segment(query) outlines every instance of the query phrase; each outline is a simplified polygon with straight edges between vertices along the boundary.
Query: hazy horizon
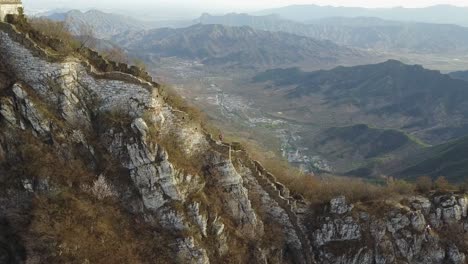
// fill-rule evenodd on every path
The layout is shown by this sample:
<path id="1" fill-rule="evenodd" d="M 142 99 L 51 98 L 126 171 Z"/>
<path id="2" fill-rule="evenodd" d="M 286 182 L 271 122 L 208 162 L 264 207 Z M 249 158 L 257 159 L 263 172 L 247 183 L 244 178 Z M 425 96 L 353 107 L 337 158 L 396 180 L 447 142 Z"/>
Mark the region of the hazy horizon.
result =
<path id="1" fill-rule="evenodd" d="M 101 0 L 97 2 L 93 0 L 82 0 L 78 1 L 66 0 L 23 0 L 23 4 L 27 7 L 35 9 L 49 9 L 68 8 L 87 9 L 91 8 L 110 9 L 129 8 L 133 9 L 156 8 L 167 8 L 171 9 L 175 8 L 205 10 L 210 11 L 252 11 L 292 5 L 302 5 L 313 4 L 323 6 L 361 7 L 368 8 L 384 8 L 399 7 L 414 8 L 427 7 L 437 5 L 451 5 L 463 7 L 468 7 L 468 0 L 415 0 L 409 1 L 397 0 L 393 1 L 387 0 L 378 0 L 374 1 L 362 0 L 274 0 L 271 1 L 265 0 L 248 1 L 250 0 L 201 0 L 197 1 L 185 0 L 174 0 L 170 1 L 164 0 L 144 0 L 122 1 L 117 2 L 108 0 Z"/>
<path id="2" fill-rule="evenodd" d="M 96 9 L 108 12 L 123 14 L 142 19 L 155 20 L 193 19 L 200 16 L 202 13 L 221 14 L 234 12 L 241 13 L 250 13 L 268 9 L 296 5 L 308 5 L 353 7 L 376 8 L 388 8 L 395 7 L 416 8 L 427 7 L 437 5 L 452 5 L 462 7 L 468 7 L 468 0 L 416 0 L 410 1 L 394 0 L 396 1 L 382 0 L 371 1 L 365 0 L 334 0 L 330 1 L 322 0 L 254 0 L 201 0 L 197 1 L 187 0 L 144 0 L 122 1 L 117 2 L 108 0 L 102 0 L 98 1 L 90 0 L 82 0 L 78 1 L 66 0 L 22 0 L 27 13 L 39 13 L 54 10 L 63 10 L 78 9 L 84 11 L 91 9 Z"/>

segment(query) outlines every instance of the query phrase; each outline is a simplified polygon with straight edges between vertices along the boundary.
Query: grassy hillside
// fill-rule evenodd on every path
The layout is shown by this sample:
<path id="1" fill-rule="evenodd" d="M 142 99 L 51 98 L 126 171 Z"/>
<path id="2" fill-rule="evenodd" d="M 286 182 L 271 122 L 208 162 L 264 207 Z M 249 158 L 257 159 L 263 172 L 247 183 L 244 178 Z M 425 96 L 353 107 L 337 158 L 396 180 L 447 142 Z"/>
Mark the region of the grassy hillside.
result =
<path id="1" fill-rule="evenodd" d="M 414 178 L 423 175 L 428 175 L 434 178 L 441 176 L 445 176 L 450 180 L 454 182 L 461 182 L 468 178 L 468 137 L 463 137 L 463 138 L 444 144 L 432 147 L 415 156 L 410 159 L 410 165 L 399 171 L 396 174 L 402 177 L 415 179 Z"/>
<path id="2" fill-rule="evenodd" d="M 399 156 L 418 151 L 428 146 L 402 131 L 391 129 L 382 129 L 370 127 L 367 125 L 361 124 L 344 127 L 336 127 L 323 130 L 318 135 L 308 137 L 305 134 L 305 144 L 311 149 L 314 154 L 319 155 L 329 161 L 336 172 L 345 172 L 376 161 L 377 160 L 392 160 Z"/>
<path id="3" fill-rule="evenodd" d="M 320 118 L 327 117 L 327 123 L 336 120 L 334 124 L 325 124 L 324 127 L 343 126 L 362 123 L 377 127 L 388 127 L 402 130 L 415 135 L 432 144 L 438 144 L 467 133 L 465 124 L 468 124 L 468 103 L 465 98 L 468 98 L 468 82 L 452 78 L 438 71 L 428 70 L 418 65 L 407 65 L 395 60 L 390 60 L 383 63 L 351 67 L 338 67 L 334 69 L 310 72 L 304 72 L 295 68 L 270 70 L 256 76 L 253 82 L 264 83 L 264 87 L 283 93 L 283 106 L 287 105 L 292 106 L 287 109 L 278 104 L 276 112 L 285 112 L 288 117 L 314 123 L 319 122 Z M 293 105 L 297 111 L 292 111 Z"/>

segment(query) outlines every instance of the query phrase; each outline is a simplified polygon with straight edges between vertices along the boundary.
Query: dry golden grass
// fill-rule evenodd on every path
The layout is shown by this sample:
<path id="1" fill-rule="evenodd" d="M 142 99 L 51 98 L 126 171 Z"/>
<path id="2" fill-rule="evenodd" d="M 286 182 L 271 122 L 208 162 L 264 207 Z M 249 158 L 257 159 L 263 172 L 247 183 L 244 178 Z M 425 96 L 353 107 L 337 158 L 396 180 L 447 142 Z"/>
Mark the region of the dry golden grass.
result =
<path id="1" fill-rule="evenodd" d="M 65 189 L 55 195 L 37 197 L 34 202 L 33 217 L 30 230 L 38 240 L 33 243 L 34 251 L 39 253 L 45 263 L 168 263 L 171 258 L 171 251 L 167 248 L 146 229 L 146 234 L 136 228 L 143 225 L 136 225 L 132 219 L 121 210 L 117 204 L 111 201 L 100 202 L 87 196 Z"/>
<path id="2" fill-rule="evenodd" d="M 201 173 L 203 168 L 204 163 L 203 161 L 204 159 L 202 153 L 189 155 L 185 152 L 181 146 L 180 141 L 174 133 L 168 133 L 159 136 L 156 142 L 160 145 L 167 151 L 170 162 L 176 166 L 176 168 L 181 170 L 185 173 L 195 175 Z"/>
<path id="3" fill-rule="evenodd" d="M 46 36 L 60 40 L 70 48 L 70 52 L 79 47 L 80 44 L 71 33 L 65 21 L 54 21 L 49 19 L 43 18 L 29 18 L 28 21 L 32 28 L 37 31 Z"/>
<path id="4" fill-rule="evenodd" d="M 10 170 L 15 175 L 37 180 L 47 180 L 51 189 L 47 192 L 37 192 L 34 198 L 30 213 L 32 217 L 31 223 L 25 235 L 32 252 L 35 256 L 39 257 L 42 263 L 171 263 L 172 253 L 164 241 L 169 239 L 166 234 L 158 232 L 145 223 L 143 219 L 137 219 L 125 211 L 113 196 L 105 197 L 100 199 L 84 190 L 83 186 L 96 180 L 96 172 L 91 169 L 80 159 L 69 159 L 57 152 L 52 145 L 45 144 L 30 134 L 22 133 L 21 138 L 22 144 L 18 146 L 18 157 L 22 160 Z"/>
<path id="5" fill-rule="evenodd" d="M 417 178 L 415 183 L 416 185 L 416 190 L 422 193 L 426 193 L 430 191 L 431 190 L 433 186 L 433 182 L 430 176 L 421 176 Z"/>
<path id="6" fill-rule="evenodd" d="M 22 164 L 16 168 L 18 174 L 22 174 L 27 177 L 35 179 L 50 180 L 58 184 L 70 186 L 77 186 L 84 183 L 91 183 L 95 176 L 80 159 L 76 159 L 72 158 L 66 159 L 51 146 L 42 143 L 31 135 L 25 133 L 21 135 L 22 143 L 18 149 L 19 153 L 18 154 L 22 160 Z"/>
<path id="7" fill-rule="evenodd" d="M 390 180 L 385 184 L 378 185 L 359 178 L 342 177 L 330 176 L 320 177 L 310 174 L 306 174 L 297 169 L 292 167 L 289 163 L 273 153 L 264 150 L 257 144 L 244 141 L 242 143 L 252 158 L 261 162 L 263 166 L 275 176 L 278 181 L 290 189 L 293 194 L 299 194 L 313 203 L 324 203 L 337 196 L 341 195 L 345 195 L 349 201 L 355 202 L 360 201 L 367 201 L 385 198 L 394 195 L 414 193 L 415 186 L 411 183 L 401 180 Z"/>
<path id="8" fill-rule="evenodd" d="M 447 179 L 447 178 L 443 176 L 439 176 L 434 182 L 434 186 L 435 190 L 444 192 L 445 191 L 453 190 L 454 188 Z"/>
<path id="9" fill-rule="evenodd" d="M 202 122 L 205 118 L 205 114 L 197 108 L 189 103 L 179 94 L 170 86 L 166 85 L 162 85 L 159 89 L 159 94 L 163 97 L 164 101 L 172 107 L 178 110 L 186 113 L 189 117 L 189 119 L 198 122 Z"/>

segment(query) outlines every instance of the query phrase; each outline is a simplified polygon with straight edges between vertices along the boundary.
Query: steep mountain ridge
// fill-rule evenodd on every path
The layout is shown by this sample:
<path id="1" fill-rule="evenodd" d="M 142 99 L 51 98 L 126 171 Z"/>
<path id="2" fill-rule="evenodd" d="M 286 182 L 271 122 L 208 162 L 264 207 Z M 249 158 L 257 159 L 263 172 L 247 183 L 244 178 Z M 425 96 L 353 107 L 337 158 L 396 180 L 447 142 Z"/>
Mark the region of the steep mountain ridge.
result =
<path id="1" fill-rule="evenodd" d="M 350 204 L 343 196 L 312 208 L 304 198 L 292 193 L 259 163 L 251 159 L 240 145 L 215 141 L 192 116 L 168 103 L 161 87 L 131 74 L 117 71 L 100 73 L 90 62 L 71 56 L 56 58 L 9 24 L 0 23 L 0 223 L 0 260 L 18 263 L 276 263 L 402 263 L 439 263 L 443 261 L 464 264 L 468 248 L 463 242 L 463 230 L 467 222 L 468 198 L 463 194 L 405 197 L 384 201 Z M 424 231 L 428 222 L 434 229 L 430 232 Z M 375 211 L 379 205 L 386 209 L 382 212 Z M 457 232 L 460 242 L 449 231 Z"/>
<path id="2" fill-rule="evenodd" d="M 453 72 L 449 73 L 450 76 L 455 79 L 459 79 L 461 80 L 468 81 L 468 71 L 455 71 L 457 72 Z"/>
<path id="3" fill-rule="evenodd" d="M 324 6 L 316 5 L 292 5 L 289 6 L 265 10 L 254 13 L 260 15 L 277 14 L 285 18 L 302 22 L 329 17 L 375 17 L 392 20 L 413 21 L 433 23 L 456 24 L 468 26 L 468 8 L 449 5 L 437 5 L 421 8 L 406 8 L 402 7 L 386 8 L 373 8 Z"/>
<path id="4" fill-rule="evenodd" d="M 80 32 L 82 27 L 87 27 L 92 29 L 98 38 L 109 38 L 110 36 L 132 30 L 141 30 L 149 27 L 147 23 L 122 15 L 108 13 L 97 10 L 91 10 L 84 12 L 77 10 L 72 10 L 65 13 L 55 13 L 46 17 L 52 20 L 65 22 L 70 27 L 71 31 L 79 35 L 84 32 Z"/>
<path id="5" fill-rule="evenodd" d="M 376 127 L 387 127 L 401 129 L 409 133 L 413 133 L 430 144 L 436 144 L 463 135 L 464 128 L 468 118 L 468 106 L 464 99 L 468 94 L 468 82 L 454 79 L 437 71 L 428 70 L 418 65 L 407 65 L 395 60 L 390 60 L 383 63 L 351 67 L 338 67 L 334 69 L 325 71 L 303 72 L 297 69 L 284 69 L 270 70 L 257 76 L 253 81 L 260 82 L 265 82 L 269 88 L 284 91 L 286 101 L 297 102 L 297 108 L 308 107 L 309 111 L 328 111 L 336 113 L 334 117 L 340 126 L 346 126 L 351 119 L 355 123 L 371 124 Z M 321 100 L 320 106 L 312 105 L 307 98 Z M 302 112 L 302 116 L 306 116 L 308 112 Z M 309 102 L 309 106 L 303 105 Z"/>
<path id="6" fill-rule="evenodd" d="M 113 13 L 109 13 L 94 9 L 84 12 L 77 10 L 72 10 L 61 13 L 57 12 L 50 14 L 44 14 L 45 17 L 55 21 L 62 21 L 66 23 L 70 26 L 73 32 L 79 34 L 80 28 L 84 26 L 92 29 L 100 39 L 109 39 L 111 36 L 123 33 L 129 31 L 138 31 L 146 29 L 169 27 L 186 27 L 195 24 L 192 20 L 181 21 L 177 20 L 173 21 L 153 21 L 141 20 L 128 16 Z"/>
<path id="7" fill-rule="evenodd" d="M 230 27 L 219 25 L 203 25 L 199 24 L 187 28 L 173 29 L 166 28 L 132 33 L 125 33 L 112 39 L 133 53 L 141 55 L 145 54 L 160 57 L 175 57 L 192 60 L 198 60 L 207 65 L 253 67 L 264 67 L 297 64 L 306 62 L 310 64 L 325 65 L 337 65 L 341 63 L 350 64 L 375 60 L 374 55 L 366 52 L 337 45 L 329 41 L 317 40 L 281 32 L 270 32 L 253 29 L 249 27 Z"/>
<path id="8" fill-rule="evenodd" d="M 248 26 L 256 29 L 277 32 L 286 32 L 312 38 L 332 41 L 340 45 L 391 52 L 410 52 L 420 54 L 458 54 L 466 52 L 468 44 L 468 28 L 455 25 L 394 21 L 390 21 L 372 17 L 329 17 L 308 22 L 307 24 L 285 19 L 277 15 L 253 16 L 245 14 L 228 14 L 221 16 L 214 16 L 205 14 L 195 21 L 205 24 L 220 24 L 230 26 Z"/>

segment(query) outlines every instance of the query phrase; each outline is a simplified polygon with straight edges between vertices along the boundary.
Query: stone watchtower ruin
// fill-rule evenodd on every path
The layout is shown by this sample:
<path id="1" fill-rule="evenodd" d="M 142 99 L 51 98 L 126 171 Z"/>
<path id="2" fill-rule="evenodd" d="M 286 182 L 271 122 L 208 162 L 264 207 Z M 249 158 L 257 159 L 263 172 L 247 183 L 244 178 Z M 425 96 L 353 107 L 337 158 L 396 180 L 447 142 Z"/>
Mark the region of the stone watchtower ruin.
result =
<path id="1" fill-rule="evenodd" d="M 10 14 L 18 14 L 19 12 L 19 8 L 22 8 L 22 4 L 21 0 L 0 0 L 0 22 L 2 22 L 4 21 L 6 16 Z"/>

